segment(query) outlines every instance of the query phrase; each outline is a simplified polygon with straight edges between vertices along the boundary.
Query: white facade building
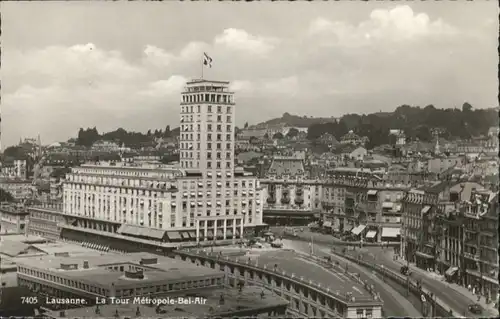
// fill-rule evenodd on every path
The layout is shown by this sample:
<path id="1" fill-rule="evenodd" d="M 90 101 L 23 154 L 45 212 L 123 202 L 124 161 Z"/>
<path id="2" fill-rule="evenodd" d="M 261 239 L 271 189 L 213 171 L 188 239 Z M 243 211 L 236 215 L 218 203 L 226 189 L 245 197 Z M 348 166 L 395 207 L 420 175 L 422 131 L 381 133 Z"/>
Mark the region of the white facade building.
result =
<path id="1" fill-rule="evenodd" d="M 262 213 L 264 194 L 257 179 L 240 168 L 234 168 L 234 121 L 235 113 L 234 93 L 228 91 L 229 82 L 195 80 L 188 83 L 181 100 L 180 167 L 176 167 L 156 164 L 136 166 L 132 164 L 112 164 L 86 165 L 76 168 L 68 175 L 64 185 L 64 212 L 69 215 L 79 216 L 138 227 L 143 227 L 166 230 L 188 230 L 196 234 L 196 240 L 236 239 L 242 235 L 244 229 L 252 229 L 262 225 Z"/>

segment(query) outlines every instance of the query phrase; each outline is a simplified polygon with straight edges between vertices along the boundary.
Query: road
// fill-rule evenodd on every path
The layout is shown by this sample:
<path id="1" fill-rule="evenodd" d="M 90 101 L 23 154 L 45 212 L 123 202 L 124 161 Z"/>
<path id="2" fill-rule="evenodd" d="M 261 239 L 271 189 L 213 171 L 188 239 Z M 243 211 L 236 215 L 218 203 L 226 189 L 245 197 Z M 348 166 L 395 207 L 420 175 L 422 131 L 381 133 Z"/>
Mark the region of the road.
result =
<path id="1" fill-rule="evenodd" d="M 477 301 L 457 291 L 452 289 L 445 283 L 438 279 L 429 277 L 418 271 L 413 271 L 412 278 L 421 280 L 423 286 L 434 292 L 437 297 L 458 313 L 463 314 L 467 317 L 483 317 L 486 315 L 496 317 L 496 314 L 486 308 L 483 314 L 474 314 L 467 311 L 467 306 Z M 385 250 L 379 247 L 365 247 L 360 250 L 357 247 L 355 251 L 349 251 L 349 253 L 356 255 L 360 253 L 364 254 L 368 257 L 369 254 L 376 256 L 375 262 L 384 266 L 391 270 L 399 273 L 401 264 L 392 260 L 392 247 Z M 304 226 L 304 231 L 298 233 L 299 238 L 297 242 L 301 240 L 313 241 L 317 245 L 333 245 L 340 240 L 329 235 L 311 232 Z M 283 232 L 284 228 L 277 227 L 272 230 L 277 234 Z M 346 246 L 342 246 L 337 249 L 343 249 Z"/>
<path id="2" fill-rule="evenodd" d="M 430 290 L 441 300 L 458 313 L 463 314 L 467 317 L 484 317 L 485 314 L 474 314 L 467 311 L 467 306 L 470 304 L 475 303 L 475 301 L 455 290 L 451 289 L 448 285 L 437 278 L 435 279 L 423 273 L 425 271 L 414 270 L 411 275 L 412 278 L 416 280 L 421 280 L 422 286 Z M 393 254 L 391 248 L 384 250 L 378 247 L 367 247 L 360 250 L 348 251 L 349 254 L 356 256 L 362 254 L 365 261 L 373 260 L 373 262 L 383 266 L 391 270 L 399 273 L 401 266 L 399 262 L 393 260 Z"/>
<path id="3" fill-rule="evenodd" d="M 384 316 L 387 317 L 393 316 L 398 317 L 410 316 L 408 317 L 421 317 L 422 315 L 420 311 L 415 308 L 414 304 L 420 304 L 415 296 L 413 300 L 409 300 L 402 296 L 404 289 L 397 290 L 385 283 L 384 283 L 382 279 L 375 275 L 370 271 L 346 260 L 338 257 L 329 253 L 330 249 L 327 245 L 323 245 L 314 245 L 314 254 L 321 257 L 326 256 L 331 256 L 333 261 L 339 261 L 340 265 L 345 265 L 348 261 L 348 270 L 359 273 L 362 280 L 366 280 L 370 284 L 374 285 L 375 289 L 380 295 L 384 303 Z M 309 253 L 309 243 L 301 241 L 284 241 L 287 247 L 306 253 Z M 310 267 L 304 270 L 308 277 L 313 274 Z M 323 282 L 326 280 L 323 276 Z"/>

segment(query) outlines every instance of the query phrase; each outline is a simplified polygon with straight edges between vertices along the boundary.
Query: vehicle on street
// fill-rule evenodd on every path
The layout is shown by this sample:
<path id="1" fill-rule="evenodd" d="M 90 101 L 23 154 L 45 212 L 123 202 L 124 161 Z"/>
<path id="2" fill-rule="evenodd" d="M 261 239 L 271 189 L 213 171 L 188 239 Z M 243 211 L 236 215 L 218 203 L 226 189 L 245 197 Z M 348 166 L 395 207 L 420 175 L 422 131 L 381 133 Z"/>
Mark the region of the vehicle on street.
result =
<path id="1" fill-rule="evenodd" d="M 482 313 L 482 309 L 480 305 L 478 304 L 472 304 L 468 306 L 468 309 L 471 313 L 476 314 L 480 314 Z"/>
<path id="2" fill-rule="evenodd" d="M 408 269 L 410 268 L 406 266 L 402 266 L 400 269 L 400 273 L 406 276 L 410 276 L 411 274 L 411 269 Z"/>
<path id="3" fill-rule="evenodd" d="M 271 243 L 271 247 L 274 248 L 281 248 L 283 247 L 283 243 L 279 241 L 275 241 Z"/>

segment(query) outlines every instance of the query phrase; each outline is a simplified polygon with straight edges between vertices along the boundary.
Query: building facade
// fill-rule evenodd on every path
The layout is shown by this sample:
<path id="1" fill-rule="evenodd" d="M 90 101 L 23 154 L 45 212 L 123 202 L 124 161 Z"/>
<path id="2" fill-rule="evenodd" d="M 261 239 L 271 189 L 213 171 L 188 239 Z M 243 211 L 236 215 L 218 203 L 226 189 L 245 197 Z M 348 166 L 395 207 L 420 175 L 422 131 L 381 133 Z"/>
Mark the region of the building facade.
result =
<path id="1" fill-rule="evenodd" d="M 150 237 L 144 229 L 157 230 L 154 240 L 165 241 L 186 241 L 231 240 L 242 237 L 245 231 L 253 231 L 263 225 L 262 220 L 263 196 L 258 180 L 248 172 L 234 166 L 234 123 L 235 111 L 234 94 L 228 90 L 229 82 L 199 80 L 188 82 L 181 98 L 180 167 L 157 164 L 111 163 L 100 163 L 73 168 L 67 175 L 63 184 L 64 214 L 73 218 L 73 227 L 92 228 L 107 232 L 129 234 L 143 238 Z M 187 232 L 190 236 L 182 236 L 181 232 Z"/>

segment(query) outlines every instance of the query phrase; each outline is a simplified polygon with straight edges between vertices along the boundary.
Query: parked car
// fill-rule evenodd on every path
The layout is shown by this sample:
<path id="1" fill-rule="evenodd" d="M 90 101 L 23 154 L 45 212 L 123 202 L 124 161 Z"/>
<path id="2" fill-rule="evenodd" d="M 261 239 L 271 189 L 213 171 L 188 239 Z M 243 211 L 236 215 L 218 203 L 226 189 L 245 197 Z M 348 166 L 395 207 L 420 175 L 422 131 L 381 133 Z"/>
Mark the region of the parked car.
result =
<path id="1" fill-rule="evenodd" d="M 470 304 L 468 307 L 468 309 L 471 313 L 476 314 L 480 314 L 482 313 L 482 309 L 480 305 L 478 304 Z"/>
<path id="2" fill-rule="evenodd" d="M 400 273 L 406 276 L 410 276 L 411 272 L 411 268 L 410 270 L 409 267 L 405 266 L 402 266 L 400 269 Z"/>

